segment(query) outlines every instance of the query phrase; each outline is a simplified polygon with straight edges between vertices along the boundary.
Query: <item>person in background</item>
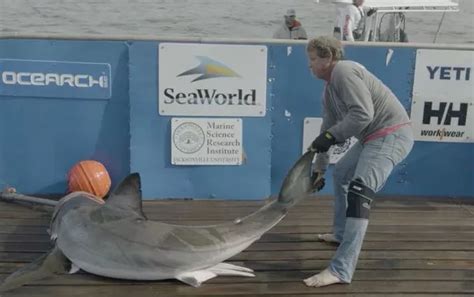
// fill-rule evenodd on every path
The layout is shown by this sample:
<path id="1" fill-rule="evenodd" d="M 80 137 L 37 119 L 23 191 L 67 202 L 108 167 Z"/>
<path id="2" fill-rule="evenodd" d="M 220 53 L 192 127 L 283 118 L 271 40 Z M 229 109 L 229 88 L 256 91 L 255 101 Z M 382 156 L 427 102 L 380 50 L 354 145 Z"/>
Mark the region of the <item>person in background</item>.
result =
<path id="1" fill-rule="evenodd" d="M 328 267 L 320 273 L 304 280 L 307 286 L 321 287 L 337 283 L 350 283 L 354 274 L 369 220 L 370 209 L 376 193 L 381 190 L 395 166 L 407 156 L 413 147 L 414 139 L 408 115 L 402 104 L 386 85 L 359 63 L 343 59 L 343 49 L 340 41 L 332 37 L 320 37 L 308 41 L 307 50 L 310 70 L 316 77 L 325 81 L 325 89 L 323 95 L 323 121 L 320 134 L 312 143 L 308 150 L 318 152 L 313 169 L 312 180 L 314 189 L 320 191 L 323 177 L 329 162 L 328 150 L 332 145 L 343 142 L 352 136 L 359 139 L 348 152 L 339 160 L 334 169 L 334 213 L 332 233 L 317 235 L 320 241 L 339 243 L 337 250 Z"/>
<path id="2" fill-rule="evenodd" d="M 343 21 L 347 7 L 352 4 L 352 0 L 337 0 L 339 1 L 335 1 L 336 12 L 336 16 L 334 25 L 333 36 L 337 39 L 342 40 L 342 32 L 341 28 L 343 24 Z"/>
<path id="3" fill-rule="evenodd" d="M 273 38 L 280 39 L 307 39 L 307 34 L 305 30 L 301 24 L 296 18 L 296 14 L 294 9 L 288 9 L 284 17 L 284 23 L 274 32 Z"/>
<path id="4" fill-rule="evenodd" d="M 376 9 L 363 6 L 365 0 L 353 0 L 351 5 L 346 5 L 342 12 L 344 16 L 340 17 L 339 16 L 340 26 L 342 29 L 341 39 L 348 41 L 358 41 L 363 40 L 364 35 L 365 31 L 366 18 L 371 16 L 372 14 L 376 12 Z"/>

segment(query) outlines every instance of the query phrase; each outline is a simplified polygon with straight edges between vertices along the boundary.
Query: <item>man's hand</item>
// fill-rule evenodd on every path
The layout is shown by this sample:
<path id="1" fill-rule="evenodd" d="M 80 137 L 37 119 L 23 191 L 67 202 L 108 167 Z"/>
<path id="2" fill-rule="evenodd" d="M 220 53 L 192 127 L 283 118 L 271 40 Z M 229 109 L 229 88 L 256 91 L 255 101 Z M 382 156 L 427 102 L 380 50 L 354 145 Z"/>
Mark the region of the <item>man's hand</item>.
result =
<path id="1" fill-rule="evenodd" d="M 311 178 L 312 192 L 319 192 L 325 185 L 325 179 L 323 176 L 325 175 L 321 172 L 315 171 L 313 171 L 311 175 Z"/>
<path id="2" fill-rule="evenodd" d="M 368 18 L 369 17 L 378 11 L 377 10 L 376 8 L 370 8 L 367 13 Z"/>
<path id="3" fill-rule="evenodd" d="M 323 153 L 328 151 L 330 147 L 336 143 L 336 140 L 332 134 L 331 135 L 328 131 L 324 131 L 326 132 L 321 133 L 312 143 L 309 149 L 311 151 L 318 153 Z"/>

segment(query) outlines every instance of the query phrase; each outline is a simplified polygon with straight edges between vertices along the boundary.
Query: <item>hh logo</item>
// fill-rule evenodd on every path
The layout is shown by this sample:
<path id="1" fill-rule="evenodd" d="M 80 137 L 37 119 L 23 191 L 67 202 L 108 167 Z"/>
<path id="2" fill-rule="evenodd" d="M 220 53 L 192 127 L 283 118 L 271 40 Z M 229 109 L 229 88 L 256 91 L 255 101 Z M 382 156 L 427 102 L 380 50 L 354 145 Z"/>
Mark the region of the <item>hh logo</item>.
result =
<path id="1" fill-rule="evenodd" d="M 183 76 L 200 74 L 201 75 L 192 80 L 192 82 L 207 79 L 221 77 L 241 77 L 237 73 L 227 66 L 219 62 L 204 56 L 197 56 L 197 58 L 201 63 L 197 66 L 178 75 L 178 77 Z"/>
<path id="2" fill-rule="evenodd" d="M 454 107 L 454 103 L 442 102 L 439 103 L 439 108 L 437 109 L 433 106 L 433 102 L 425 102 L 424 105 L 423 119 L 422 123 L 427 125 L 431 124 L 431 119 L 433 118 L 437 119 L 437 125 L 451 125 L 452 118 L 457 118 L 458 126 L 465 126 L 467 117 L 468 107 L 468 103 L 460 103 L 458 108 Z"/>

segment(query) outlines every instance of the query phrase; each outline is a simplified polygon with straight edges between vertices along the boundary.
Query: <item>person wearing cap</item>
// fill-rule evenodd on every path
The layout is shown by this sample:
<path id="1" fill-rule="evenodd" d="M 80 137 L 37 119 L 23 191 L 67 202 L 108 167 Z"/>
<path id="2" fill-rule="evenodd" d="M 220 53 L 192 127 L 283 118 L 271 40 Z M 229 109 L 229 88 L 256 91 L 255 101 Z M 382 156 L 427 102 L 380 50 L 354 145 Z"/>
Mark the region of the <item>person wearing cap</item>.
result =
<path id="1" fill-rule="evenodd" d="M 301 24 L 296 18 L 296 14 L 294 9 L 288 9 L 284 17 L 284 23 L 274 32 L 273 38 L 280 39 L 307 39 L 307 34 L 305 30 Z"/>

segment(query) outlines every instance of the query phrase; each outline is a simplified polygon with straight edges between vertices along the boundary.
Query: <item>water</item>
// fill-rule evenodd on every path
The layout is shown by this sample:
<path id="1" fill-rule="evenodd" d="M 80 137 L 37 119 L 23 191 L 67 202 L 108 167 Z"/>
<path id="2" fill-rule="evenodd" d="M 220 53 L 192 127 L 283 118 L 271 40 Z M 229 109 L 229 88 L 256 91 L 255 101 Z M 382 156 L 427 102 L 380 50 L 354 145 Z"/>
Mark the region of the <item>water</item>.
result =
<path id="1" fill-rule="evenodd" d="M 243 38 L 270 38 L 283 19 L 283 15 L 287 8 L 294 8 L 299 19 L 310 36 L 314 36 L 331 34 L 335 9 L 332 0 L 315 1 L 311 0 L 116 0 L 112 1 L 98 0 L 0 0 L 0 34 L 60 34 L 75 35 L 82 34 L 98 36 L 126 35 L 166 37 Z M 460 0 L 460 13 L 446 13 L 437 43 L 459 44 L 474 43 L 474 0 Z M 443 13 L 407 13 L 407 30 L 410 41 L 432 43 Z"/>

